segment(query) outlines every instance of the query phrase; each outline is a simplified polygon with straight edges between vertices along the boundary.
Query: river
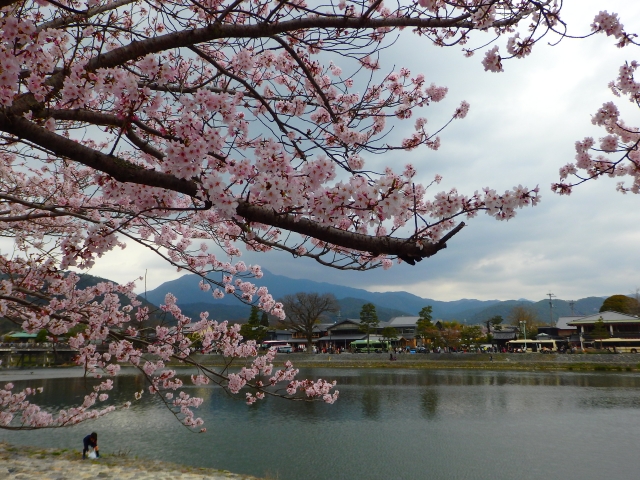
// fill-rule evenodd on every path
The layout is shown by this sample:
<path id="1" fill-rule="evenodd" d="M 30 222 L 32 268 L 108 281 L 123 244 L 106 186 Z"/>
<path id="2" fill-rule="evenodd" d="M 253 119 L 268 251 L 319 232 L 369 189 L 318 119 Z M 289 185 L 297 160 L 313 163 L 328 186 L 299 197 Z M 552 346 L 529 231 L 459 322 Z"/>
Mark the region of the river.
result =
<path id="1" fill-rule="evenodd" d="M 527 479 L 572 478 L 589 479 L 638 477 L 637 437 L 640 430 L 640 375 L 636 373 L 603 373 L 434 370 L 400 369 L 305 369 L 305 377 L 337 379 L 341 398 L 333 405 L 267 399 L 250 407 L 214 388 L 192 387 L 190 393 L 206 398 L 198 413 L 206 420 L 207 434 L 195 434 L 184 429 L 158 402 L 148 397 L 133 403 L 131 410 L 122 410 L 87 424 L 63 429 L 18 432 L 0 431 L 0 439 L 13 443 L 62 448 L 80 448 L 83 435 L 97 430 L 103 453 L 123 452 L 131 455 L 279 479 L 450 479 Z M 45 386 L 40 402 L 60 408 L 83 396 L 89 385 L 81 378 L 46 378 L 15 381 L 17 386 Z M 144 384 L 136 375 L 118 375 L 113 400 L 119 404 L 131 398 Z M 11 376 L 11 372 L 3 371 L 0 382 Z"/>

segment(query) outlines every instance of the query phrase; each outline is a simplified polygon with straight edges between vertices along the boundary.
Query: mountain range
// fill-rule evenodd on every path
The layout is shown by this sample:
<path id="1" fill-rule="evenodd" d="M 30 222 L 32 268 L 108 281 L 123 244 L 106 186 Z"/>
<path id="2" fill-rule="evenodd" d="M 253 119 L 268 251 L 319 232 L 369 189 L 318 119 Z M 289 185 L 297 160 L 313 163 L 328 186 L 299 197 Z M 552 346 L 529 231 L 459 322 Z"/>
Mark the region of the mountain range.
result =
<path id="1" fill-rule="evenodd" d="M 149 312 L 149 318 L 143 324 L 137 323 L 139 329 L 148 328 L 152 328 L 159 324 L 170 323 L 172 319 L 167 319 L 165 313 L 158 311 L 157 305 L 154 305 L 139 295 L 136 300 L 140 301 L 142 307 L 148 308 Z M 79 274 L 79 280 L 76 285 L 77 290 L 81 290 L 96 285 L 101 282 L 110 282 L 110 280 L 88 274 Z M 15 330 L 20 326 L 5 318 L 0 315 L 0 336 Z M 123 306 L 131 304 L 129 298 L 122 294 L 118 293 L 117 295 L 120 301 Z M 101 301 L 103 297 L 99 296 L 94 300 Z M 37 304 L 38 300 L 27 297 Z M 4 278 L 0 275 L 0 281 Z M 129 315 L 133 318 L 133 312 Z"/>
<path id="2" fill-rule="evenodd" d="M 542 321 L 548 322 L 551 315 L 555 322 L 559 316 L 586 315 L 598 312 L 605 297 L 589 297 L 574 301 L 572 307 L 568 301 L 553 299 L 553 309 L 549 309 L 549 300 L 532 301 L 525 299 L 503 301 L 466 299 L 446 302 L 422 297 L 406 292 L 372 292 L 362 289 L 303 279 L 295 279 L 265 272 L 265 276 L 259 281 L 259 286 L 266 286 L 275 299 L 299 292 L 329 293 L 335 295 L 340 307 L 339 313 L 327 316 L 329 321 L 335 322 L 347 318 L 359 318 L 363 304 L 374 303 L 379 320 L 387 321 L 396 316 L 416 316 L 424 306 L 432 306 L 434 319 L 456 320 L 470 324 L 479 324 L 499 314 L 506 320 L 511 310 L 517 306 L 524 306 L 536 313 Z M 174 294 L 183 313 L 195 320 L 199 319 L 200 312 L 207 311 L 211 320 L 225 320 L 242 323 L 248 319 L 251 308 L 230 295 L 216 301 L 210 293 L 199 289 L 200 276 L 186 275 L 178 279 L 166 282 L 155 289 L 137 296 L 144 306 L 149 307 L 150 317 L 145 327 L 152 327 L 161 323 L 173 324 L 175 319 L 158 310 L 157 306 L 162 304 L 167 293 Z M 81 273 L 77 288 L 85 288 L 107 279 Z M 16 328 L 12 322 L 0 317 L 0 335 Z M 130 303 L 124 295 L 118 295 L 124 306 Z"/>
<path id="3" fill-rule="evenodd" d="M 393 317 L 405 315 L 416 316 L 423 307 L 431 305 L 434 319 L 465 321 L 468 325 L 480 323 L 496 315 L 501 315 L 505 320 L 513 306 L 523 305 L 536 312 L 542 321 L 549 321 L 550 316 L 556 321 L 559 316 L 585 315 L 597 312 L 602 304 L 604 297 L 588 297 L 573 302 L 573 311 L 569 301 L 553 299 L 553 309 L 549 309 L 549 300 L 532 301 L 524 299 L 503 301 L 491 300 L 462 299 L 448 302 L 425 298 L 404 291 L 392 292 L 372 292 L 362 289 L 303 279 L 295 279 L 265 271 L 265 275 L 259 282 L 259 286 L 266 286 L 275 299 L 299 292 L 329 293 L 334 295 L 340 304 L 340 313 L 330 318 L 333 322 L 340 318 L 358 318 L 363 304 L 374 303 L 380 320 L 385 321 Z M 200 311 L 210 311 L 210 319 L 242 321 L 248 317 L 250 308 L 229 295 L 219 300 L 214 300 L 211 293 L 200 290 L 199 285 L 200 278 L 195 275 L 185 275 L 177 279 L 167 282 L 141 296 L 156 305 L 162 304 L 167 293 L 173 293 L 178 299 L 178 304 L 186 315 L 197 318 Z"/>

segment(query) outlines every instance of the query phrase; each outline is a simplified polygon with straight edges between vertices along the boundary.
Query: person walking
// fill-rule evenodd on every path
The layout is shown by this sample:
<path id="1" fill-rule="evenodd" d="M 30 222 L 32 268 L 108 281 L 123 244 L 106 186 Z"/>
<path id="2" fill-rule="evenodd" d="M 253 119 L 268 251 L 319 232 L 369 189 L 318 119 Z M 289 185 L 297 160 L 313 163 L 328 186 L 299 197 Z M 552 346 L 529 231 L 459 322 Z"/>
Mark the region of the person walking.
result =
<path id="1" fill-rule="evenodd" d="M 97 432 L 93 432 L 85 437 L 84 437 L 83 441 L 83 445 L 82 458 L 86 459 L 88 451 L 89 453 L 91 448 L 95 453 L 95 458 L 99 458 L 99 450 L 97 442 Z"/>

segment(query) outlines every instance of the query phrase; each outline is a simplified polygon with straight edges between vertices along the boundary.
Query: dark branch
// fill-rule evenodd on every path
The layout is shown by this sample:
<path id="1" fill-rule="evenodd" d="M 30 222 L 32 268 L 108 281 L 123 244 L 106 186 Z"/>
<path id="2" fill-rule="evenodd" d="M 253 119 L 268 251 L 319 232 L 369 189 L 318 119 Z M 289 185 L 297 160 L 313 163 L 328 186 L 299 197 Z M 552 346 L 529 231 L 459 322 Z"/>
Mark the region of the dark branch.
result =
<path id="1" fill-rule="evenodd" d="M 383 255 L 396 256 L 411 264 L 431 256 L 446 247 L 446 242 L 463 228 L 464 223 L 460 224 L 437 243 L 420 243 L 415 240 L 386 236 L 371 236 L 343 230 L 292 214 L 280 213 L 267 206 L 253 205 L 239 198 L 236 213 L 249 223 L 262 223 L 294 232 L 345 248 L 369 253 L 374 256 Z M 102 153 L 47 130 L 22 117 L 10 117 L 0 113 L 0 129 L 15 136 L 40 145 L 46 145 L 49 151 L 61 157 L 69 158 L 81 164 L 102 172 L 123 183 L 127 182 L 170 190 L 203 201 L 208 200 L 201 197 L 199 185 L 196 181 L 180 179 L 168 174 L 133 164 L 121 158 Z"/>

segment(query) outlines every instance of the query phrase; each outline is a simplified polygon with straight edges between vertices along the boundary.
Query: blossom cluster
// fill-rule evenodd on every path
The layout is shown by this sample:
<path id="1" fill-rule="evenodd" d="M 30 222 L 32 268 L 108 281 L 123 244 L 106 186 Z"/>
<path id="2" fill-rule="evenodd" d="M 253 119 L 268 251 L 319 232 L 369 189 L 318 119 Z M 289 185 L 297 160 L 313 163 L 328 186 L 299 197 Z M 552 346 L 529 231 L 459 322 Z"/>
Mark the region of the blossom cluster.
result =
<path id="1" fill-rule="evenodd" d="M 305 398 L 319 398 L 326 402 L 335 401 L 338 393 L 332 391 L 335 384 L 327 385 L 323 381 L 295 380 L 298 372 L 288 361 L 283 369 L 274 372 L 275 348 L 260 355 L 254 341 L 244 341 L 237 325 L 207 320 L 204 313 L 196 323 L 181 313 L 175 296 L 168 294 L 161 309 L 176 321 L 174 327 L 156 326 L 154 335 L 141 335 L 138 326 L 149 320 L 146 311 L 132 313 L 140 302 L 132 292 L 132 284 L 124 287 L 108 283 L 101 283 L 85 289 L 76 289 L 79 278 L 76 274 L 47 274 L 37 265 L 32 265 L 28 272 L 23 270 L 23 284 L 34 290 L 22 287 L 16 292 L 9 281 L 1 283 L 0 302 L 8 319 L 17 322 L 20 315 L 25 318 L 23 328 L 28 331 L 48 330 L 52 341 L 57 341 L 65 334 L 69 334 L 68 344 L 77 351 L 76 363 L 83 366 L 88 375 L 98 379 L 98 383 L 79 405 L 61 410 L 54 415 L 28 400 L 43 390 L 29 388 L 14 393 L 14 385 L 8 383 L 0 391 L 0 428 L 35 428 L 67 426 L 108 414 L 116 409 L 115 405 L 108 405 L 108 393 L 114 386 L 112 377 L 119 373 L 121 365 L 131 365 L 138 368 L 148 381 L 148 393 L 159 396 L 182 423 L 189 428 L 200 428 L 204 421 L 193 413 L 202 403 L 202 398 L 190 395 L 184 390 L 185 382 L 167 362 L 177 361 L 197 367 L 200 373 L 190 376 L 191 383 L 198 386 L 215 385 L 236 394 L 247 388 L 248 404 L 271 395 L 283 396 L 277 392 L 283 382 L 288 389 L 293 381 L 303 385 L 315 385 L 314 389 L 305 387 Z M 197 337 L 199 344 L 198 353 L 219 352 L 229 360 L 223 372 L 200 366 L 193 356 L 196 351 L 193 341 Z M 10 305 L 8 293 L 25 299 L 34 293 L 47 302 L 19 312 Z M 225 372 L 235 360 L 246 362 L 237 373 Z M 115 292 L 122 294 L 129 301 L 123 306 Z M 136 392 L 135 400 L 141 399 L 144 392 Z M 75 333 L 70 330 L 79 325 L 84 327 Z M 289 391 L 286 396 L 295 397 L 295 391 Z M 98 348 L 101 343 L 108 348 Z"/>
<path id="2" fill-rule="evenodd" d="M 640 128 L 626 123 L 621 117 L 620 109 L 613 101 L 603 103 L 592 117 L 592 123 L 603 128 L 607 134 L 599 139 L 599 144 L 591 136 L 575 143 L 575 163 L 569 163 L 560 168 L 559 175 L 560 181 L 552 184 L 552 190 L 561 195 L 570 195 L 575 186 L 590 180 L 596 179 L 604 175 L 611 177 L 631 177 L 630 185 L 622 181 L 617 183 L 617 190 L 623 193 L 640 193 L 640 154 L 638 150 L 638 142 L 640 142 Z M 635 73 L 639 65 L 637 61 L 630 61 L 621 66 L 616 80 L 609 85 L 613 93 L 616 97 L 627 97 L 632 104 L 640 105 L 640 83 L 635 78 Z M 601 11 L 594 19 L 592 26 L 593 32 L 601 32 L 618 39 L 617 47 L 636 45 L 635 36 L 626 32 L 616 13 Z"/>
<path id="3" fill-rule="evenodd" d="M 617 47 L 623 47 L 627 45 L 631 42 L 631 37 L 625 32 L 623 24 L 620 21 L 616 13 L 609 13 L 606 11 L 600 11 L 595 17 L 591 27 L 594 32 L 603 32 L 608 36 L 612 36 L 618 40 Z"/>
<path id="4" fill-rule="evenodd" d="M 110 379 L 93 388 L 95 391 L 85 396 L 81 405 L 61 410 L 54 415 L 27 399 L 43 392 L 43 388 L 26 388 L 19 392 L 14 392 L 14 385 L 10 383 L 5 384 L 0 390 L 0 428 L 20 429 L 25 428 L 29 429 L 59 427 L 74 425 L 87 420 L 98 418 L 114 411 L 115 407 L 111 405 L 100 408 L 93 408 L 97 402 L 105 402 L 108 398 L 107 393 L 99 393 L 100 391 L 109 390 L 113 387 Z"/>

